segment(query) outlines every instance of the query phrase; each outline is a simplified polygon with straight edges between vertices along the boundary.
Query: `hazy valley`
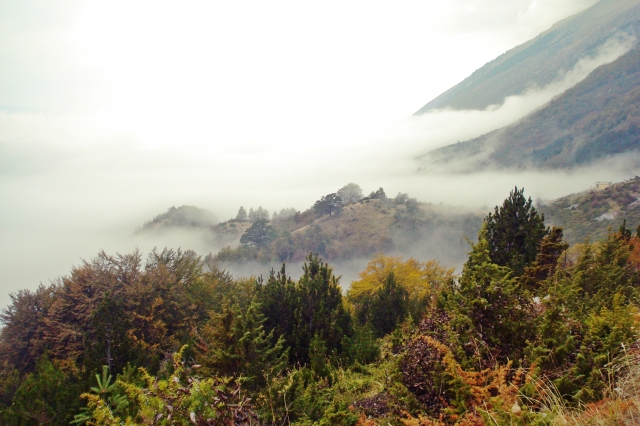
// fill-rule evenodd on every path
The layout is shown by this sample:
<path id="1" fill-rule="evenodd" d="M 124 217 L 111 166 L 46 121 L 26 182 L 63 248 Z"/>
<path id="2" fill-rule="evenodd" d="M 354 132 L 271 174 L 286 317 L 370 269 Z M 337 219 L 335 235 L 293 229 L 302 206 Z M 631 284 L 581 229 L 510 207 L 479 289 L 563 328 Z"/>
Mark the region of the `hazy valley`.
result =
<path id="1" fill-rule="evenodd" d="M 0 425 L 346 425 L 351 426 L 638 425 L 640 416 L 640 172 L 640 0 L 574 0 L 499 2 L 455 2 L 443 4 L 367 5 L 248 4 L 205 4 L 43 4 L 37 17 L 23 6 L 1 7 L 1 56 L 4 60 L 0 110 L 0 277 L 7 306 L 0 313 Z M 455 84 L 411 115 L 393 107 L 401 91 L 423 103 L 420 92 L 436 77 Z M 473 60 L 477 69 L 464 79 L 459 68 Z"/>

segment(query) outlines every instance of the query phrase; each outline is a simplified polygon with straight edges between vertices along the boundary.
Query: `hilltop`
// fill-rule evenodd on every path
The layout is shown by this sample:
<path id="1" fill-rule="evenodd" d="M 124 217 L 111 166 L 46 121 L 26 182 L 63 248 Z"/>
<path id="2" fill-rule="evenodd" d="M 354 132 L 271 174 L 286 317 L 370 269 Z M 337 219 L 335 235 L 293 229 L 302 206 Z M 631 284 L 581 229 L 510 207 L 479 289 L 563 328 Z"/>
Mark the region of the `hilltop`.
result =
<path id="1" fill-rule="evenodd" d="M 236 218 L 199 228 L 208 241 L 212 241 L 212 252 L 207 255 L 205 261 L 214 261 L 223 265 L 241 265 L 248 262 L 265 264 L 302 263 L 310 252 L 317 253 L 331 263 L 371 257 L 379 253 L 396 254 L 419 259 L 436 259 L 450 265 L 462 265 L 469 249 L 467 239 L 475 240 L 482 223 L 482 218 L 487 212 L 418 201 L 404 193 L 392 198 L 385 197 L 383 189 L 377 192 L 343 205 L 339 210 L 330 215 L 313 207 L 301 212 L 291 208 L 270 214 L 260 206 L 257 216 Z M 612 184 L 606 189 L 591 189 L 552 200 L 537 202 L 537 208 L 545 217 L 546 225 L 563 227 L 566 241 L 574 244 L 589 238 L 593 241 L 603 239 L 610 228 L 618 229 L 625 219 L 627 226 L 633 230 L 640 224 L 640 176 L 626 181 Z M 166 228 L 181 226 L 182 221 L 168 221 L 164 214 L 158 216 L 139 232 L 158 230 L 159 223 Z M 262 232 L 265 239 L 258 242 L 241 240 L 262 219 Z M 173 208 L 168 210 L 175 216 L 180 209 Z M 202 210 L 192 207 L 187 210 L 196 212 Z"/>
<path id="2" fill-rule="evenodd" d="M 420 202 L 406 194 L 399 194 L 393 198 L 388 198 L 382 188 L 366 197 L 358 196 L 341 203 L 337 211 L 328 213 L 317 206 L 320 201 L 332 194 L 327 195 L 305 211 L 300 211 L 290 208 L 271 215 L 260 206 L 253 217 L 242 208 L 237 217 L 223 222 L 202 226 L 202 233 L 223 249 L 211 253 L 208 258 L 221 263 L 241 264 L 247 262 L 302 262 L 311 251 L 332 262 L 371 257 L 377 253 L 390 253 L 421 258 L 437 257 L 442 261 L 453 265 L 462 263 L 469 248 L 467 241 L 476 237 L 481 225 L 484 212 L 461 208 Z M 258 221 L 262 223 L 263 238 L 258 242 L 241 240 Z M 154 229 L 160 224 L 171 225 L 163 214 L 141 228 L 143 232 Z"/>
<path id="3" fill-rule="evenodd" d="M 177 208 L 173 206 L 166 212 L 156 216 L 151 220 L 145 223 L 137 232 L 145 232 L 175 227 L 204 228 L 210 227 L 218 223 L 218 219 L 210 211 L 193 206 L 182 206 Z"/>

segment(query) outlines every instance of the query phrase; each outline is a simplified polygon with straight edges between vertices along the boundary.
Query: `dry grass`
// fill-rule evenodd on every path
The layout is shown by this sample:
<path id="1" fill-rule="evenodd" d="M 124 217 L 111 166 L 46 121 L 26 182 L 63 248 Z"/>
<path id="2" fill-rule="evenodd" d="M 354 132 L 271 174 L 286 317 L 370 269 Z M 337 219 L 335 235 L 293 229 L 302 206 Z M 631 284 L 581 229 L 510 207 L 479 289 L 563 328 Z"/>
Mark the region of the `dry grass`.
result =
<path id="1" fill-rule="evenodd" d="M 580 426 L 631 426 L 640 425 L 640 352 L 635 349 L 625 351 L 625 355 L 611 365 L 608 373 L 613 379 L 610 388 L 607 393 L 607 397 L 597 402 L 583 405 L 578 408 L 570 408 L 559 395 L 558 390 L 549 384 L 539 386 L 543 397 L 543 411 L 547 411 L 553 418 L 553 425 Z"/>

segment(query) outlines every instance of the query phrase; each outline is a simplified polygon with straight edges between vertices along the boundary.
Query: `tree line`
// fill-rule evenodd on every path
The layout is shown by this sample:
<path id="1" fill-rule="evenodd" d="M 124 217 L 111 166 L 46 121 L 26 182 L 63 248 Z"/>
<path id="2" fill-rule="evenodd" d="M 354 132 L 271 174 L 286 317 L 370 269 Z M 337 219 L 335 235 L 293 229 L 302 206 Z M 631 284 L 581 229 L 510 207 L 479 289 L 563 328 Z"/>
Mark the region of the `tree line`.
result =
<path id="1" fill-rule="evenodd" d="M 425 262 L 380 254 L 372 259 L 345 295 L 331 267 L 316 254 L 310 254 L 297 281 L 283 267 L 262 278 L 235 278 L 210 260 L 204 261 L 193 252 L 167 249 L 151 252 L 144 260 L 139 252 L 123 255 L 100 253 L 50 285 L 12 294 L 12 303 L 1 312 L 0 421 L 4 424 L 184 425 L 259 424 L 399 424 L 416 425 L 551 424 L 554 415 L 540 401 L 546 385 L 553 385 L 568 406 L 602 400 L 612 382 L 606 373 L 610 362 L 636 346 L 639 315 L 637 300 L 640 266 L 640 238 L 623 225 L 604 240 L 568 246 L 560 228 L 549 228 L 521 189 L 516 189 L 487 217 L 460 275 L 434 261 Z"/>

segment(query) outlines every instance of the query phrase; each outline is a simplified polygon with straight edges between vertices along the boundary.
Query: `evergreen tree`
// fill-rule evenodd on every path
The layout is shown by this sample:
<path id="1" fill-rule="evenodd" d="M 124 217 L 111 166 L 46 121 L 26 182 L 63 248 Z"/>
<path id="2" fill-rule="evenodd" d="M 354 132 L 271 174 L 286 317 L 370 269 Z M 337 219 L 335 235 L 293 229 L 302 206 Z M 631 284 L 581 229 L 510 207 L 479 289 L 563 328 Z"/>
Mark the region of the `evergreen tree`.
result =
<path id="1" fill-rule="evenodd" d="M 490 260 L 497 265 L 510 267 L 516 276 L 522 276 L 525 267 L 533 262 L 536 258 L 538 247 L 543 238 L 549 233 L 544 224 L 544 215 L 538 215 L 537 211 L 532 205 L 531 197 L 527 201 L 523 194 L 524 188 L 519 191 L 517 187 L 510 194 L 501 207 L 496 206 L 493 214 L 489 214 L 485 219 L 486 229 L 486 238 L 489 245 Z"/>
<path id="2" fill-rule="evenodd" d="M 387 199 L 386 193 L 382 187 L 380 187 L 377 191 L 373 192 L 370 193 L 368 197 L 370 199 L 378 199 L 383 200 L 383 201 Z"/>
<path id="3" fill-rule="evenodd" d="M 377 334 L 381 337 L 393 331 L 399 323 L 403 321 L 407 314 L 408 310 L 408 294 L 407 290 L 397 284 L 393 273 L 390 273 L 387 278 L 383 287 L 379 289 L 373 300 L 372 309 L 371 323 Z"/>
<path id="4" fill-rule="evenodd" d="M 259 219 L 252 224 L 244 233 L 240 239 L 240 243 L 245 246 L 253 246 L 259 248 L 263 247 L 275 240 L 277 234 L 274 228 L 268 224 L 268 221 L 264 219 Z"/>
<path id="5" fill-rule="evenodd" d="M 619 238 L 623 239 L 628 242 L 631 238 L 632 234 L 631 230 L 627 228 L 627 222 L 625 218 L 618 231 Z"/>
<path id="6" fill-rule="evenodd" d="M 242 205 L 239 209 L 235 219 L 236 221 L 243 222 L 247 221 L 248 218 L 247 213 L 243 206 Z"/>
<path id="7" fill-rule="evenodd" d="M 463 349 L 465 354 L 458 353 L 470 361 L 475 367 L 483 368 L 498 361 L 503 362 L 510 360 L 518 363 L 522 360 L 524 349 L 533 333 L 531 303 L 522 291 L 519 280 L 513 278 L 512 272 L 508 267 L 496 265 L 490 258 L 485 226 L 480 232 L 479 241 L 472 246 L 472 251 L 468 260 L 465 264 L 457 286 L 453 285 L 443 291 L 439 303 L 446 311 L 451 320 L 450 325 L 458 339 L 457 346 Z"/>
<path id="8" fill-rule="evenodd" d="M 313 338 L 310 342 L 309 353 L 309 366 L 316 377 L 320 378 L 329 376 L 330 372 L 327 363 L 327 349 L 324 341 L 320 338 L 318 334 L 315 334 Z"/>
<path id="9" fill-rule="evenodd" d="M 359 303 L 356 308 L 356 315 L 362 324 L 369 323 L 375 331 L 377 336 L 381 337 L 393 331 L 400 322 L 406 317 L 408 310 L 408 293 L 406 289 L 397 284 L 393 272 L 390 272 L 387 276 L 382 287 L 377 290 L 369 299 L 363 303 Z"/>
<path id="10" fill-rule="evenodd" d="M 633 273 L 627 267 L 627 262 L 630 255 L 629 246 L 625 240 L 618 238 L 617 234 L 609 234 L 606 239 L 596 244 L 587 244 L 577 263 L 571 272 L 572 285 L 578 289 L 580 296 L 573 300 L 573 309 L 585 315 L 592 311 L 610 307 L 615 296 L 619 293 L 630 299 L 637 295 L 633 284 Z"/>
<path id="11" fill-rule="evenodd" d="M 559 258 L 568 248 L 569 244 L 563 241 L 563 232 L 561 228 L 553 227 L 547 236 L 544 237 L 540 244 L 535 262 L 526 268 L 522 280 L 524 288 L 536 294 L 543 283 L 549 278 L 554 276 Z M 539 294 L 539 296 L 545 296 L 545 294 Z"/>
<path id="12" fill-rule="evenodd" d="M 265 318 L 264 326 L 267 333 L 274 332 L 274 339 L 284 336 L 287 348 L 295 345 L 294 332 L 296 321 L 295 313 L 296 309 L 297 297 L 296 283 L 287 275 L 285 266 L 283 263 L 281 270 L 276 274 L 272 268 L 269 277 L 265 284 L 261 279 L 257 282 L 256 300 Z"/>
<path id="13" fill-rule="evenodd" d="M 332 216 L 338 213 L 342 210 L 343 206 L 343 202 L 341 198 L 336 193 L 332 193 L 322 197 L 320 200 L 316 201 L 313 207 L 314 211 L 319 215 L 327 215 Z"/>
<path id="14" fill-rule="evenodd" d="M 300 359 L 305 359 L 310 337 L 318 334 L 325 342 L 330 352 L 338 349 L 343 335 L 351 336 L 352 328 L 349 314 L 345 311 L 342 301 L 342 294 L 338 279 L 333 274 L 332 269 L 315 255 L 310 254 L 303 267 L 304 273 L 299 282 L 297 294 L 297 312 L 298 316 L 297 331 L 297 354 Z"/>
<path id="15" fill-rule="evenodd" d="M 55 366 L 47 357 L 43 356 L 39 361 L 36 370 L 25 377 L 14 396 L 12 405 L 8 414 L 12 420 L 7 424 L 32 425 L 57 425 L 68 424 L 80 407 L 80 401 L 78 397 L 82 389 L 78 381 Z"/>
<path id="16" fill-rule="evenodd" d="M 296 321 L 293 338 L 288 340 L 295 342 L 292 351 L 292 359 L 305 364 L 309 361 L 309 350 L 311 338 L 316 335 L 325 342 L 328 353 L 340 353 L 343 336 L 351 337 L 353 333 L 350 315 L 344 308 L 338 278 L 333 275 L 332 269 L 315 255 L 310 254 L 303 267 L 304 273 L 300 279 L 296 291 L 296 307 L 295 311 Z"/>
<path id="17" fill-rule="evenodd" d="M 268 221 L 270 219 L 270 215 L 268 211 L 260 206 L 254 212 L 253 208 L 251 208 L 248 216 L 248 220 L 252 222 L 255 222 L 260 220 L 264 220 Z"/>
<path id="18" fill-rule="evenodd" d="M 240 378 L 246 387 L 252 388 L 263 385 L 268 376 L 274 377 L 285 368 L 289 353 L 284 348 L 285 341 L 282 335 L 275 340 L 274 331 L 266 332 L 264 328 L 265 317 L 260 311 L 260 306 L 255 300 L 243 313 L 238 306 L 231 306 L 227 303 L 220 314 L 212 313 L 211 319 L 197 335 L 198 361 L 204 366 L 204 372 L 215 375 L 232 376 Z"/>

